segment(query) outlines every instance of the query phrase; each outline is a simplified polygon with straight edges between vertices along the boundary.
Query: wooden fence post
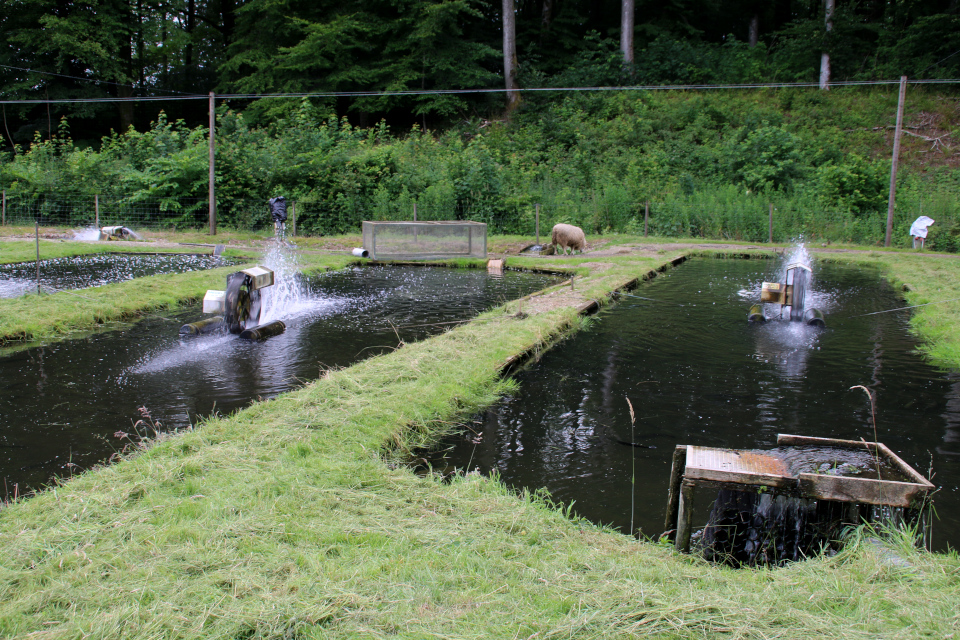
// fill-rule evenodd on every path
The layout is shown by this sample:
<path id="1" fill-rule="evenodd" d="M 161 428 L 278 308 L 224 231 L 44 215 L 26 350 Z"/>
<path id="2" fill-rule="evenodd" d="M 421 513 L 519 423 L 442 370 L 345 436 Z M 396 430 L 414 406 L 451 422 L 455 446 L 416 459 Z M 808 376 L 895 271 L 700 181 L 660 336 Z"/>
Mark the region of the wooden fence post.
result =
<path id="1" fill-rule="evenodd" d="M 645 204 L 644 230 L 644 237 L 648 237 L 648 231 L 649 213 L 650 205 L 649 200 Z"/>
<path id="2" fill-rule="evenodd" d="M 2 195 L 2 214 L 0 214 L 0 226 L 5 226 L 6 199 L 6 192 L 7 191 L 3 190 Z"/>
<path id="3" fill-rule="evenodd" d="M 772 244 L 773 240 L 772 238 L 773 232 L 773 205 L 771 202 L 769 205 L 769 228 L 768 243 Z"/>
<path id="4" fill-rule="evenodd" d="M 888 208 L 884 246 L 888 247 L 891 246 L 892 231 L 895 205 L 896 177 L 898 166 L 899 153 L 907 77 L 906 75 L 900 77 L 900 82 L 893 151 L 888 201 Z"/>
<path id="5" fill-rule="evenodd" d="M 98 194 L 95 194 L 95 225 L 98 229 L 100 228 L 99 219 L 99 198 Z"/>
<path id="6" fill-rule="evenodd" d="M 209 159 L 208 163 L 209 169 L 208 195 L 209 207 L 209 235 L 216 235 L 216 207 L 215 184 L 215 128 L 216 124 L 215 117 L 215 94 L 212 92 L 209 93 Z"/>
<path id="7" fill-rule="evenodd" d="M 292 236 L 296 238 L 296 203 L 294 200 L 291 204 L 292 226 Z"/>
<path id="8" fill-rule="evenodd" d="M 40 279 L 40 269 L 39 264 L 40 258 L 39 235 L 39 217 L 35 221 L 36 255 L 36 274 L 37 290 L 38 296 L 41 292 Z"/>
<path id="9" fill-rule="evenodd" d="M 540 237 L 539 231 L 540 209 L 540 205 L 538 202 L 535 206 L 535 218 L 536 244 L 538 245 L 540 244 L 539 235 Z"/>

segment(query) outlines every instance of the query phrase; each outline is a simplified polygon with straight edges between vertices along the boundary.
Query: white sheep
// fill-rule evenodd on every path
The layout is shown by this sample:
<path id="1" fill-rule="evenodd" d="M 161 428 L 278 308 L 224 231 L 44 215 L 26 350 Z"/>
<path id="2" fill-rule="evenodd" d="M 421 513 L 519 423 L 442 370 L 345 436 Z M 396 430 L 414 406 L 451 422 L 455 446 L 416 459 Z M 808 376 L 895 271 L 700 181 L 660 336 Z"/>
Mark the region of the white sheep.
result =
<path id="1" fill-rule="evenodd" d="M 582 253 L 586 247 L 586 242 L 585 235 L 582 229 L 576 226 L 567 224 L 559 223 L 552 228 L 551 245 L 555 246 L 558 254 L 561 248 L 566 256 L 568 247 L 570 250 L 571 254 L 578 250 Z"/>

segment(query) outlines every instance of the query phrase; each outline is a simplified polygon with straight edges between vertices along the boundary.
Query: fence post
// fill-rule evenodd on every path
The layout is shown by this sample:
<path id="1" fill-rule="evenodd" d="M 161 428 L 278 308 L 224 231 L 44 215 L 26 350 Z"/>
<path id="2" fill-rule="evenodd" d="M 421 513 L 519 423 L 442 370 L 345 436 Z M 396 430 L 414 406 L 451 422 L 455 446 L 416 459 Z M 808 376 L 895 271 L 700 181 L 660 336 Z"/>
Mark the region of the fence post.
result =
<path id="1" fill-rule="evenodd" d="M 413 203 L 413 221 L 416 222 L 417 220 L 417 203 L 415 200 Z"/>
<path id="2" fill-rule="evenodd" d="M 649 214 L 650 204 L 648 199 L 645 204 L 644 228 L 644 237 L 648 237 L 648 230 Z"/>
<path id="3" fill-rule="evenodd" d="M 905 96 L 907 77 L 906 75 L 900 77 L 900 82 L 893 151 L 888 201 L 888 208 L 884 246 L 887 247 L 891 246 L 891 240 L 895 206 L 896 178 L 897 173 Z"/>
<path id="4" fill-rule="evenodd" d="M 6 192 L 7 191 L 3 190 L 2 195 L 2 214 L 0 214 L 0 226 L 5 226 L 6 199 Z"/>
<path id="5" fill-rule="evenodd" d="M 291 202 L 292 224 L 292 236 L 296 238 L 296 201 Z"/>
<path id="6" fill-rule="evenodd" d="M 536 244 L 540 245 L 539 234 L 540 205 L 538 202 L 535 206 L 535 216 L 536 224 L 535 222 L 536 230 Z"/>
<path id="7" fill-rule="evenodd" d="M 209 96 L 209 180 L 208 188 L 209 208 L 209 235 L 216 235 L 216 208 L 215 185 L 215 93 L 210 91 Z"/>
<path id="8" fill-rule="evenodd" d="M 98 229 L 100 228 L 99 219 L 99 202 L 98 198 L 99 198 L 98 194 L 95 194 L 95 225 Z"/>
<path id="9" fill-rule="evenodd" d="M 769 205 L 769 228 L 768 243 L 772 244 L 773 241 L 772 237 L 773 229 L 773 205 L 771 202 Z"/>
<path id="10" fill-rule="evenodd" d="M 38 217 L 35 221 L 36 254 L 36 274 L 37 290 L 38 296 L 41 292 L 40 279 L 40 270 L 39 263 L 40 259 L 39 236 L 39 220 Z"/>

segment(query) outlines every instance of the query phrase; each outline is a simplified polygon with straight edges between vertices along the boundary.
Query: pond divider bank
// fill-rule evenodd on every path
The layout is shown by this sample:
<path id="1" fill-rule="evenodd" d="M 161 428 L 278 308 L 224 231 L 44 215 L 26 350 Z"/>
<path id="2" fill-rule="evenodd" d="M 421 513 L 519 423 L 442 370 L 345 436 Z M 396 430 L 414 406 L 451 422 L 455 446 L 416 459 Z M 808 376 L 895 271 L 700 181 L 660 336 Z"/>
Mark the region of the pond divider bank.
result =
<path id="1" fill-rule="evenodd" d="M 512 493 L 496 480 L 467 473 L 447 483 L 434 476 L 420 477 L 390 459 L 421 446 L 511 386 L 499 376 L 505 362 L 552 340 L 578 321 L 580 306 L 609 299 L 611 292 L 650 271 L 659 260 L 606 260 L 570 285 L 553 287 L 525 301 L 521 315 L 517 300 L 448 332 L 325 375 L 303 388 L 160 441 L 116 464 L 83 475 L 0 510 L 0 635 L 15 637 L 343 638 L 356 637 L 631 637 L 639 635 L 762 637 L 819 634 L 827 637 L 944 636 L 958 631 L 954 605 L 960 596 L 958 556 L 921 553 L 905 548 L 910 573 L 892 570 L 870 545 L 852 545 L 840 556 L 801 563 L 783 571 L 733 571 L 677 556 L 666 546 L 639 542 L 577 519 L 538 495 Z"/>
<path id="2" fill-rule="evenodd" d="M 153 276 L 86 289 L 81 293 L 66 291 L 51 294 L 31 295 L 0 300 L 0 345 L 43 339 L 55 339 L 73 332 L 93 330 L 107 323 L 128 321 L 157 310 L 174 308 L 201 300 L 208 289 L 220 286 L 225 276 L 243 266 L 242 265 L 187 273 Z M 341 268 L 350 262 L 346 256 L 312 257 L 305 264 L 304 271 L 312 271 Z"/>

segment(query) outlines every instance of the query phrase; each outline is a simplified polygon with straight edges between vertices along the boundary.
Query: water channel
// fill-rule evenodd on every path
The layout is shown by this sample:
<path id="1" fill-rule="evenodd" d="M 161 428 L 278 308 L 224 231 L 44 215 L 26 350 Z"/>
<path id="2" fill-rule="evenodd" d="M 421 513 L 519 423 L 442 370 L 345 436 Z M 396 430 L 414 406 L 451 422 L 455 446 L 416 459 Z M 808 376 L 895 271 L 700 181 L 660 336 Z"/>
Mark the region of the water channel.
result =
<path id="1" fill-rule="evenodd" d="M 517 374 L 519 390 L 466 425 L 470 428 L 450 439 L 433 458 L 434 469 L 468 468 L 497 473 L 509 486 L 548 490 L 555 500 L 574 504 L 574 511 L 596 523 L 609 524 L 625 532 L 632 529 L 656 538 L 663 530 L 671 457 L 676 444 L 752 449 L 775 447 L 778 433 L 873 441 L 874 431 L 867 396 L 853 385 L 864 385 L 876 394 L 877 438 L 925 476 L 932 463 L 937 493 L 933 536 L 934 548 L 960 547 L 960 375 L 931 367 L 916 354 L 917 342 L 908 334 L 908 312 L 862 315 L 905 305 L 875 269 L 815 262 L 808 303 L 827 314 L 825 330 L 791 322 L 746 323 L 747 308 L 759 300 L 762 280 L 774 280 L 782 264 L 777 261 L 693 259 L 639 287 L 617 305 L 600 313 L 591 328 L 545 353 L 542 358 Z M 699 497 L 701 527 L 710 497 Z M 632 428 L 628 397 L 637 417 Z"/>
<path id="2" fill-rule="evenodd" d="M 43 291 L 49 293 L 65 290 L 79 289 L 119 282 L 145 276 L 193 271 L 237 264 L 231 259 L 208 255 L 186 254 L 93 254 L 41 260 L 39 264 L 40 279 L 39 284 Z M 29 292 L 37 293 L 37 262 L 24 262 L 4 265 L 0 265 L 0 298 L 16 297 Z"/>
<path id="3" fill-rule="evenodd" d="M 412 342 L 450 328 L 450 322 L 471 318 L 480 312 L 539 289 L 559 280 L 551 276 L 508 271 L 499 277 L 480 270 L 419 267 L 357 267 L 292 282 L 286 277 L 277 284 L 274 299 L 265 304 L 263 321 L 282 319 L 288 327 L 285 333 L 261 343 L 242 341 L 232 334 L 179 338 L 180 325 L 201 319 L 200 309 L 154 315 L 125 328 L 0 354 L 0 475 L 4 480 L 2 497 L 45 485 L 55 476 L 66 476 L 103 461 L 124 444 L 113 435 L 119 431 L 131 432 L 142 405 L 167 429 L 182 428 L 215 411 L 225 415 L 259 398 L 269 398 L 317 378 L 322 368 L 345 366 L 396 347 L 399 341 Z"/>

